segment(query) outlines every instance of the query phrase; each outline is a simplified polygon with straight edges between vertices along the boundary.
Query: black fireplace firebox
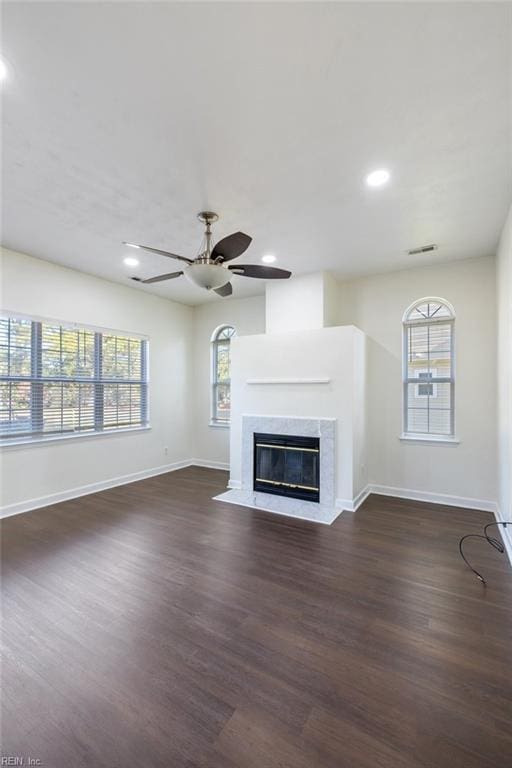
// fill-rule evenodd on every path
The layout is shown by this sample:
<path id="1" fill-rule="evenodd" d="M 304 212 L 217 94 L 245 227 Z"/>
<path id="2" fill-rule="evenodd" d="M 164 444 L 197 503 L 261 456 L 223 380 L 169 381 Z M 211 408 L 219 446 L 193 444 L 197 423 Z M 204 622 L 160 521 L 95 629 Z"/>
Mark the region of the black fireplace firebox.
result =
<path id="1" fill-rule="evenodd" d="M 272 494 L 316 502 L 320 501 L 320 443 L 319 438 L 258 433 L 254 433 L 254 468 L 253 472 L 254 490 Z"/>

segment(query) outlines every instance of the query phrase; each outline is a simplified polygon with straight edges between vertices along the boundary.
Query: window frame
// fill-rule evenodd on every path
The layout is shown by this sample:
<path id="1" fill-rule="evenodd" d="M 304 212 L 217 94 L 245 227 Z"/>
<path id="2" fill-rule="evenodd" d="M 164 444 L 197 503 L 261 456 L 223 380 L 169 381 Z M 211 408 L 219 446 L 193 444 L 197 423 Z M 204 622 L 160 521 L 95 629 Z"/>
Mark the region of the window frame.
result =
<path id="1" fill-rule="evenodd" d="M 216 405 L 217 401 L 217 392 L 219 385 L 228 386 L 231 394 L 231 366 L 229 373 L 229 379 L 220 383 L 217 377 L 218 349 L 221 343 L 227 341 L 221 338 L 221 334 L 227 330 L 233 331 L 227 340 L 231 349 L 231 341 L 237 334 L 236 329 L 231 323 L 223 323 L 215 329 L 210 340 L 210 414 L 209 427 L 229 428 L 231 421 L 231 410 L 229 419 L 219 418 Z"/>
<path id="2" fill-rule="evenodd" d="M 439 442 L 455 443 L 459 442 L 456 436 L 456 389 L 455 328 L 456 314 L 452 304 L 444 298 L 430 296 L 416 300 L 405 311 L 402 318 L 402 337 L 403 341 L 402 368 L 402 433 L 400 438 L 404 440 L 421 441 L 434 443 Z M 450 325 L 450 377 L 432 376 L 428 382 L 419 382 L 417 377 L 410 377 L 408 360 L 409 346 L 409 327 L 431 327 L 436 325 Z M 408 429 L 409 393 L 409 386 L 414 384 L 417 390 L 419 383 L 428 383 L 433 385 L 433 395 L 415 395 L 419 397 L 437 397 L 437 384 L 450 384 L 450 433 L 428 432 L 415 432 Z M 419 306 L 426 303 L 440 304 L 445 307 L 449 314 L 438 317 L 430 317 L 423 319 L 411 319 L 412 312 Z"/>
<path id="3" fill-rule="evenodd" d="M 19 320 L 31 323 L 31 374 L 24 376 L 0 376 L 1 382 L 26 382 L 31 385 L 30 406 L 30 427 L 39 422 L 41 430 L 25 431 L 20 434 L 13 432 L 0 438 L 0 448 L 20 446 L 64 440 L 100 437 L 106 435 L 117 435 L 138 431 L 146 431 L 151 429 L 149 399 L 150 384 L 149 373 L 149 338 L 142 334 L 95 326 L 84 323 L 64 321 L 53 318 L 32 315 L 4 309 L 0 312 L 2 319 Z M 43 324 L 60 328 L 60 332 L 67 330 L 94 334 L 94 359 L 92 376 L 42 376 L 43 333 L 42 329 Z M 42 427 L 42 407 L 43 387 L 45 383 L 62 383 L 90 385 L 93 387 L 93 413 L 94 427 L 74 430 L 53 431 L 43 432 Z M 102 397 L 103 387 L 109 384 L 132 384 L 140 386 L 141 412 L 141 422 L 137 423 L 104 426 L 104 422 L 99 423 L 97 417 L 99 410 L 103 411 L 103 402 L 98 410 L 98 397 Z M 140 379 L 110 377 L 104 378 L 101 373 L 101 355 L 102 339 L 107 336 L 141 341 Z"/>

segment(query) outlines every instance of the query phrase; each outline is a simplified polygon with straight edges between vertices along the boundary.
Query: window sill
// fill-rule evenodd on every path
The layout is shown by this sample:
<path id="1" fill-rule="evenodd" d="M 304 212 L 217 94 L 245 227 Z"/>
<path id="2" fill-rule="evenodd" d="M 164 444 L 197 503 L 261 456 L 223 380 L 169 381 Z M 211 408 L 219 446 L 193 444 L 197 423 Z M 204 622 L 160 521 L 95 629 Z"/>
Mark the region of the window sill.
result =
<path id="1" fill-rule="evenodd" d="M 230 422 L 225 422 L 210 420 L 209 425 L 210 427 L 224 429 L 229 429 L 230 427 Z"/>
<path id="2" fill-rule="evenodd" d="M 399 436 L 400 441 L 433 444 L 448 444 L 457 445 L 461 442 L 457 437 L 453 436 L 432 435 L 412 434 L 404 434 L 404 433 Z"/>
<path id="3" fill-rule="evenodd" d="M 128 427 L 120 429 L 114 429 L 82 433 L 75 433 L 33 437 L 28 437 L 7 439 L 0 442 L 0 448 L 6 448 L 25 447 L 63 441 L 102 438 L 106 436 L 117 436 L 134 433 L 149 431 L 151 430 L 151 425 L 135 427 Z"/>

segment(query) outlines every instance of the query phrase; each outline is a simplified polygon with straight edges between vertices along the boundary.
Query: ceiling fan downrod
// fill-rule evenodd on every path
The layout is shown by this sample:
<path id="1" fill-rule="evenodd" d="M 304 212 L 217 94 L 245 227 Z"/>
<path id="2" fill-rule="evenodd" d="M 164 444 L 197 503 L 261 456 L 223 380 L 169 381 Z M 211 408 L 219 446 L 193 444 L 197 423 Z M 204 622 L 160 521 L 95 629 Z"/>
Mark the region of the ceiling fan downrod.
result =
<path id="1" fill-rule="evenodd" d="M 205 225 L 205 229 L 206 249 L 200 258 L 203 263 L 210 263 L 211 259 L 211 237 L 212 239 L 211 225 L 217 221 L 218 221 L 219 217 L 215 212 L 207 211 L 202 211 L 197 214 L 198 219 L 202 221 Z"/>

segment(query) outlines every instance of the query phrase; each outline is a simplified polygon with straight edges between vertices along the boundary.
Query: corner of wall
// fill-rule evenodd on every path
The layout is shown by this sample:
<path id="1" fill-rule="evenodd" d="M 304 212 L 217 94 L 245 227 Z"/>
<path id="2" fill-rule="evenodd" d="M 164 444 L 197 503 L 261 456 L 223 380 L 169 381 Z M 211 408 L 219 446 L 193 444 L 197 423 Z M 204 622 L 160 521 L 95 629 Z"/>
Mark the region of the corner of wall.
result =
<path id="1" fill-rule="evenodd" d="M 497 378 L 498 390 L 497 429 L 498 473 L 498 507 L 497 520 L 512 520 L 512 205 L 501 235 L 496 258 L 497 304 L 497 360 L 498 374 Z M 500 525 L 500 531 L 506 546 L 509 559 L 512 564 L 512 527 L 505 529 Z"/>

